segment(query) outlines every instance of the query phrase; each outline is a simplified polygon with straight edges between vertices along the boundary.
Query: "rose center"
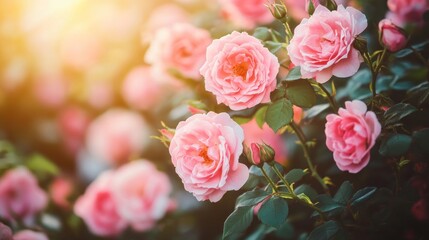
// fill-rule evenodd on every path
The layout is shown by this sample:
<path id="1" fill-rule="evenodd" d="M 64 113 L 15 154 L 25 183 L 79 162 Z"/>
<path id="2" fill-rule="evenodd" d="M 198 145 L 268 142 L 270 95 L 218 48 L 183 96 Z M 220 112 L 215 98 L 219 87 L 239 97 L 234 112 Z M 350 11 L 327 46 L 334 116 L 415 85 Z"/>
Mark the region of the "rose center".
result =
<path id="1" fill-rule="evenodd" d="M 208 165 L 212 163 L 213 161 L 208 155 L 208 151 L 207 147 L 205 147 L 200 151 L 199 156 L 204 159 L 203 164 L 207 164 Z"/>
<path id="2" fill-rule="evenodd" d="M 235 65 L 232 67 L 232 71 L 235 76 L 241 76 L 243 80 L 246 80 L 247 73 L 248 69 L 248 67 L 246 63 L 242 63 Z"/>

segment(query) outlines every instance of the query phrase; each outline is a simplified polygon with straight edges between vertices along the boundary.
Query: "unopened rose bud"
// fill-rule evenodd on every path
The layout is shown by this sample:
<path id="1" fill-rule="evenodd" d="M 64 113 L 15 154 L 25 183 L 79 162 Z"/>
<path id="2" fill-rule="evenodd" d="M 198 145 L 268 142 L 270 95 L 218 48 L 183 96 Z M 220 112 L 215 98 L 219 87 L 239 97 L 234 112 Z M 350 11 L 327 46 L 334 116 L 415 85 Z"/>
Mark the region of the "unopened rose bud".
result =
<path id="1" fill-rule="evenodd" d="M 359 37 L 356 37 L 353 43 L 353 47 L 356 49 L 363 55 L 368 52 L 368 44 L 366 39 L 362 37 L 358 36 Z"/>
<path id="2" fill-rule="evenodd" d="M 306 0 L 306 6 L 305 4 L 306 9 L 306 13 L 307 11 L 309 15 L 312 15 L 314 12 L 316 7 L 320 4 L 319 0 Z"/>
<path id="3" fill-rule="evenodd" d="M 274 164 L 275 151 L 274 150 L 272 147 L 266 144 L 261 144 L 260 147 L 261 151 L 260 152 L 261 161 L 264 162 L 265 162 L 271 165 Z"/>
<path id="4" fill-rule="evenodd" d="M 246 156 L 250 162 L 250 163 L 255 165 L 259 167 L 263 167 L 263 163 L 273 164 L 274 163 L 274 159 L 275 153 L 272 147 L 271 147 L 266 144 L 251 143 L 249 149 L 249 147 L 245 145 L 244 147 L 244 151 Z"/>
<path id="5" fill-rule="evenodd" d="M 334 1 L 336 0 L 327 0 L 326 3 L 326 7 L 331 11 L 337 10 L 338 6 L 336 2 Z"/>
<path id="6" fill-rule="evenodd" d="M 277 19 L 283 22 L 286 22 L 287 20 L 287 9 L 283 2 L 281 1 L 275 1 L 275 2 L 268 5 L 268 7 L 272 15 Z"/>
<path id="7" fill-rule="evenodd" d="M 385 46 L 389 51 L 394 52 L 395 52 L 402 49 L 406 46 L 407 42 L 407 39 L 403 31 L 390 20 L 388 19 L 384 19 L 379 22 L 379 28 L 381 44 Z"/>

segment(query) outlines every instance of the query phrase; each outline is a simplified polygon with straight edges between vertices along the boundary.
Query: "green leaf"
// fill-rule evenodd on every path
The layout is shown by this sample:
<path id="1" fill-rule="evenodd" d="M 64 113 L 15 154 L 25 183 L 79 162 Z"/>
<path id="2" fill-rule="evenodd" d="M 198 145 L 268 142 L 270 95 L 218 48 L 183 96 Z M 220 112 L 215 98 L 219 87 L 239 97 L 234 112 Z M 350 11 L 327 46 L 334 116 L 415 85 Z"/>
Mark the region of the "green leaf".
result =
<path id="1" fill-rule="evenodd" d="M 288 81 L 292 81 L 301 79 L 302 75 L 301 77 L 301 70 L 299 66 L 298 66 L 296 67 L 295 67 L 289 71 L 288 75 L 286 76 L 284 80 Z"/>
<path id="2" fill-rule="evenodd" d="M 270 36 L 269 29 L 265 27 L 259 27 L 254 30 L 253 36 L 263 41 L 267 40 Z"/>
<path id="3" fill-rule="evenodd" d="M 383 141 L 380 147 L 379 151 L 382 156 L 386 156 L 390 157 L 401 156 L 407 153 L 411 145 L 412 140 L 411 136 L 410 136 L 403 134 L 395 134 L 390 136 L 387 140 Z"/>
<path id="4" fill-rule="evenodd" d="M 413 53 L 413 52 L 410 48 L 406 48 L 401 50 L 394 54 L 398 58 L 402 58 L 407 56 Z M 415 50 L 419 51 L 423 50 L 425 46 L 429 44 L 429 41 L 424 41 L 424 42 L 416 44 L 412 46 Z"/>
<path id="5" fill-rule="evenodd" d="M 413 113 L 418 110 L 415 107 L 409 104 L 403 103 L 399 103 L 389 108 L 384 114 L 385 121 L 385 125 L 388 125 L 396 123 L 400 121 L 400 120 Z"/>
<path id="6" fill-rule="evenodd" d="M 231 118 L 236 122 L 236 123 L 240 125 L 245 124 L 251 121 L 253 119 L 249 117 L 234 116 L 234 117 Z"/>
<path id="7" fill-rule="evenodd" d="M 335 195 L 333 199 L 337 202 L 343 204 L 347 204 L 348 200 L 349 200 L 353 193 L 353 188 L 352 184 L 348 181 L 346 181 L 342 183 L 342 184 Z"/>
<path id="8" fill-rule="evenodd" d="M 417 147 L 423 152 L 429 154 L 429 128 L 427 128 L 413 133 L 413 139 Z"/>
<path id="9" fill-rule="evenodd" d="M 59 168 L 54 164 L 46 158 L 44 156 L 37 154 L 30 156 L 30 158 L 25 162 L 26 167 L 35 173 L 40 176 L 44 176 L 47 174 L 51 175 L 55 175 L 59 173 Z"/>
<path id="10" fill-rule="evenodd" d="M 261 222 L 265 224 L 273 227 L 278 228 L 286 221 L 288 215 L 288 211 L 289 211 L 287 202 L 283 199 L 278 197 L 272 197 L 262 204 L 261 208 L 258 212 L 258 217 L 261 221 Z"/>
<path id="11" fill-rule="evenodd" d="M 271 232 L 275 231 L 275 228 L 262 224 L 260 224 L 256 230 L 253 233 L 246 237 L 246 240 L 260 240 L 265 239 L 266 235 L 271 233 Z"/>
<path id="12" fill-rule="evenodd" d="M 306 172 L 304 170 L 300 169 L 292 169 L 286 174 L 285 178 L 289 183 L 293 183 L 298 181 L 302 179 L 302 177 L 306 175 Z"/>
<path id="13" fill-rule="evenodd" d="M 351 205 L 354 206 L 364 201 L 369 199 L 376 191 L 377 189 L 374 187 L 366 187 L 362 189 L 361 189 L 355 193 L 350 201 L 351 201 Z"/>
<path id="14" fill-rule="evenodd" d="M 326 222 L 323 224 L 314 229 L 310 234 L 308 238 L 308 240 L 325 240 L 334 239 L 335 235 L 339 232 L 340 228 L 340 225 L 336 222 L 331 220 L 327 222 Z"/>
<path id="15" fill-rule="evenodd" d="M 312 200 L 314 200 L 316 198 L 317 194 L 317 192 L 310 186 L 306 184 L 302 184 L 304 185 L 301 185 L 294 190 L 294 192 L 298 195 L 302 193 L 303 193 L 307 196 Z"/>
<path id="16" fill-rule="evenodd" d="M 251 223 L 253 219 L 253 208 L 251 207 L 239 207 L 241 208 L 236 208 L 228 217 L 225 221 L 224 223 L 223 234 L 222 239 L 226 240 L 227 239 L 237 239 L 240 234 L 248 228 Z"/>
<path id="17" fill-rule="evenodd" d="M 293 104 L 299 106 L 299 107 L 308 108 L 313 107 L 316 102 L 316 94 L 313 88 L 307 80 L 303 79 L 299 80 L 288 83 L 286 88 L 286 92 L 287 96 L 292 103 Z"/>
<path id="18" fill-rule="evenodd" d="M 265 120 L 270 127 L 276 132 L 281 128 L 285 126 L 291 122 L 293 118 L 293 106 L 292 104 L 289 100 L 285 99 L 279 99 L 268 106 L 266 113 Z"/>
<path id="19" fill-rule="evenodd" d="M 265 45 L 269 50 L 271 53 L 275 53 L 279 51 L 283 46 L 283 44 L 279 42 L 269 41 L 265 41 Z"/>
<path id="20" fill-rule="evenodd" d="M 264 106 L 262 107 L 256 112 L 254 117 L 259 127 L 262 128 L 264 123 L 265 123 L 265 117 L 268 106 Z"/>
<path id="21" fill-rule="evenodd" d="M 265 191 L 260 189 L 256 189 L 252 191 L 249 191 L 241 195 L 237 198 L 236 207 L 253 206 L 264 200 L 270 194 Z"/>
<path id="22" fill-rule="evenodd" d="M 285 90 L 284 86 L 281 86 L 277 88 L 272 92 L 271 91 L 270 98 L 272 102 L 274 102 L 280 99 L 285 98 L 286 94 L 286 88 Z"/>
<path id="23" fill-rule="evenodd" d="M 343 208 L 343 206 L 338 203 L 331 198 L 330 196 L 324 194 L 317 196 L 317 200 L 318 202 L 316 206 L 323 212 L 325 212 L 325 213 L 333 211 L 340 208 Z M 314 215 L 318 215 L 318 213 L 316 211 Z"/>

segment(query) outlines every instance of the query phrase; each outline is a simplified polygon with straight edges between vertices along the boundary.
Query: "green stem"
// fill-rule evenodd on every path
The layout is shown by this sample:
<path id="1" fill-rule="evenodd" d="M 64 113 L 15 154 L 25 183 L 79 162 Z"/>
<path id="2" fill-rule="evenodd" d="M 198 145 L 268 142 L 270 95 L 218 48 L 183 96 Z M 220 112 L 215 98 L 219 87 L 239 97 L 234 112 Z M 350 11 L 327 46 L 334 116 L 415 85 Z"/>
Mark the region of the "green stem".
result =
<path id="1" fill-rule="evenodd" d="M 373 97 L 375 97 L 377 93 L 376 92 L 376 83 L 377 77 L 381 68 L 383 64 L 383 62 L 387 52 L 387 48 L 384 48 L 380 58 L 379 59 L 375 68 L 373 68 L 370 56 L 369 58 L 369 62 L 370 68 L 372 75 L 372 77 L 370 89 L 372 93 Z"/>
<path id="2" fill-rule="evenodd" d="M 260 167 L 261 170 L 264 176 L 267 180 L 273 189 L 274 192 L 277 193 L 278 193 L 278 190 L 276 185 L 268 175 L 264 169 L 262 168 L 264 167 Z"/>
<path id="3" fill-rule="evenodd" d="M 322 91 L 326 94 L 327 98 L 328 101 L 331 107 L 335 113 L 338 112 L 338 106 L 335 100 L 331 94 L 323 85 L 324 84 L 318 83 L 318 85 Z"/>
<path id="4" fill-rule="evenodd" d="M 282 181 L 285 185 L 289 192 L 293 195 L 295 195 L 295 193 L 294 193 L 292 188 L 290 184 L 283 176 L 280 172 L 275 165 L 271 165 L 272 168 L 276 174 Z"/>
<path id="5" fill-rule="evenodd" d="M 329 189 L 327 185 L 325 184 L 323 180 L 317 172 L 314 166 L 311 161 L 308 148 L 307 145 L 307 141 L 304 134 L 299 126 L 292 121 L 290 125 L 298 137 L 301 143 L 306 161 L 312 176 L 318 181 L 323 188 L 325 192 L 329 195 Z"/>
<path id="6" fill-rule="evenodd" d="M 426 60 L 421 53 L 419 53 L 416 49 L 411 46 L 410 47 L 410 48 L 413 52 L 419 59 L 421 61 L 422 61 L 423 64 L 429 68 L 429 61 Z"/>

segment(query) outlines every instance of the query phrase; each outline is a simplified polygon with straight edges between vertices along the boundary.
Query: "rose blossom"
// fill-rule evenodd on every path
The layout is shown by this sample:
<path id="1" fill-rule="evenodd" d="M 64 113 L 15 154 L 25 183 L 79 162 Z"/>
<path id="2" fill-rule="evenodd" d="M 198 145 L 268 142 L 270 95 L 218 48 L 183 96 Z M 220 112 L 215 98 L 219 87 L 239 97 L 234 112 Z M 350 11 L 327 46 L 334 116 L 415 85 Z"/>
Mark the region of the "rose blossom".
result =
<path id="1" fill-rule="evenodd" d="M 161 71 L 165 71 L 171 69 L 177 70 L 183 75 L 190 78 L 197 79 L 201 78 L 200 77 L 198 69 L 204 64 L 206 48 L 212 41 L 210 34 L 207 30 L 195 27 L 190 24 L 184 23 L 178 23 L 168 27 L 162 28 L 157 31 L 145 56 L 145 61 Z"/>
<path id="2" fill-rule="evenodd" d="M 74 208 L 75 214 L 83 219 L 93 234 L 101 236 L 114 236 L 120 233 L 126 228 L 127 224 L 124 218 L 121 217 L 118 212 L 118 205 L 114 198 L 111 190 L 113 177 L 113 172 L 105 172 L 96 179 L 86 190 L 84 194 L 76 202 Z"/>
<path id="3" fill-rule="evenodd" d="M 57 119 L 57 123 L 61 137 L 65 146 L 70 153 L 76 154 L 79 150 L 84 145 L 84 141 L 86 130 L 90 122 L 90 118 L 87 112 L 83 109 L 79 107 L 75 106 L 69 106 L 60 112 Z"/>
<path id="4" fill-rule="evenodd" d="M 58 206 L 67 209 L 70 207 L 70 202 L 69 198 L 73 192 L 74 187 L 72 181 L 69 179 L 65 177 L 59 177 L 55 178 L 50 186 L 49 190 L 52 201 L 54 203 Z"/>
<path id="5" fill-rule="evenodd" d="M 224 103 L 233 110 L 241 110 L 246 108 L 250 108 L 260 103 L 265 103 L 270 101 L 270 93 L 276 88 L 276 76 L 279 71 L 279 64 L 276 56 L 269 52 L 269 50 L 262 45 L 260 41 L 244 32 L 240 33 L 234 32 L 219 39 L 214 41 L 207 49 L 206 56 L 206 61 L 200 70 L 201 74 L 205 77 L 205 86 L 206 90 L 213 93 L 216 97 L 218 103 Z"/>
<path id="6" fill-rule="evenodd" d="M 284 0 L 286 6 L 291 17 L 297 20 L 300 20 L 309 16 L 308 11 L 309 2 L 310 0 Z M 339 5 L 341 4 L 346 6 L 349 1 L 347 0 L 335 0 L 335 2 Z M 315 8 L 319 5 L 320 5 L 321 0 L 311 0 L 312 1 Z"/>
<path id="7" fill-rule="evenodd" d="M 227 191 L 240 189 L 247 180 L 249 175 L 248 168 L 243 164 L 238 161 L 243 149 L 242 143 L 244 139 L 243 131 L 239 125 L 232 120 L 228 114 L 210 112 L 206 114 L 196 114 L 181 122 L 177 126 L 175 134 L 171 141 L 169 149 L 173 164 L 184 185 L 185 189 L 190 192 L 200 201 L 209 199 L 212 202 L 218 202 Z"/>
<path id="8" fill-rule="evenodd" d="M 242 125 L 241 126 L 244 132 L 244 144 L 251 147 L 253 151 L 254 146 L 253 143 L 257 143 L 261 144 L 264 143 L 268 145 L 274 149 L 275 153 L 275 161 L 281 164 L 285 164 L 287 151 L 285 143 L 280 135 L 276 134 L 265 122 L 261 129 L 254 118 L 250 121 Z M 259 157 L 257 154 L 252 155 Z"/>
<path id="9" fill-rule="evenodd" d="M 413 23 L 421 24 L 423 21 L 423 15 L 425 11 L 429 9 L 429 5 L 427 0 L 388 0 L 387 5 L 390 11 L 387 12 L 386 18 L 391 20 L 396 26 L 404 27 L 408 24 Z"/>
<path id="10" fill-rule="evenodd" d="M 274 18 L 268 9 L 265 5 L 268 2 L 265 0 L 218 0 L 222 10 L 222 14 L 228 19 L 232 21 L 236 26 L 246 29 L 250 29 L 260 24 L 267 24 L 273 21 Z"/>
<path id="11" fill-rule="evenodd" d="M 345 104 L 346 108 L 339 108 L 339 115 L 334 114 L 330 114 L 326 117 L 327 121 L 325 126 L 326 144 L 329 150 L 333 151 L 335 161 L 339 169 L 343 171 L 348 171 L 351 173 L 357 173 L 368 164 L 370 157 L 370 151 L 381 131 L 381 126 L 374 112 L 370 111 L 367 111 L 367 106 L 361 101 L 355 100 L 351 102 L 348 100 Z"/>
<path id="12" fill-rule="evenodd" d="M 0 239 L 5 240 L 13 240 L 12 233 L 12 231 L 9 226 L 6 225 L 0 222 Z"/>
<path id="13" fill-rule="evenodd" d="M 404 48 L 407 42 L 407 39 L 404 34 L 397 26 L 393 24 L 393 22 L 387 19 L 384 19 L 379 22 L 379 30 L 381 34 L 381 40 L 384 46 L 390 51 L 395 52 Z"/>
<path id="14" fill-rule="evenodd" d="M 334 75 L 338 77 L 349 77 L 357 72 L 362 61 L 358 51 L 352 47 L 356 36 L 364 31 L 367 26 L 367 21 L 365 15 L 351 7 L 344 8 L 341 4 L 336 11 L 329 11 L 326 7 L 319 5 L 311 17 L 303 19 L 301 23 L 295 28 L 293 37 L 287 49 L 293 64 L 301 67 L 301 73 L 303 78 L 315 78 L 317 82 L 322 83 L 326 82 Z"/>
<path id="15" fill-rule="evenodd" d="M 37 232 L 30 230 L 23 230 L 17 233 L 13 236 L 13 240 L 48 240 L 48 238 L 45 234 L 41 232 Z"/>
<path id="16" fill-rule="evenodd" d="M 45 208 L 48 199 L 46 193 L 38 186 L 37 179 L 32 174 L 32 173 L 25 168 L 21 167 L 9 170 L 4 174 L 0 180 L 0 217 L 11 221 L 15 217 L 22 219 L 27 223 L 31 224 L 35 214 Z"/>
<path id="17" fill-rule="evenodd" d="M 144 120 L 140 115 L 134 112 L 122 109 L 111 109 L 104 113 L 93 121 L 88 128 L 86 139 L 87 147 L 89 152 L 105 160 L 111 164 L 119 164 L 128 160 L 132 157 L 141 153 L 148 143 L 149 129 L 148 129 Z"/>
<path id="18" fill-rule="evenodd" d="M 166 174 L 157 170 L 155 166 L 151 162 L 144 160 L 138 160 L 127 164 L 118 169 L 115 173 L 114 180 L 111 186 L 113 193 L 118 204 L 118 211 L 132 226 L 136 231 L 143 231 L 151 228 L 155 225 L 156 221 L 160 219 L 165 215 L 172 203 L 169 196 L 172 190 L 169 180 Z"/>

